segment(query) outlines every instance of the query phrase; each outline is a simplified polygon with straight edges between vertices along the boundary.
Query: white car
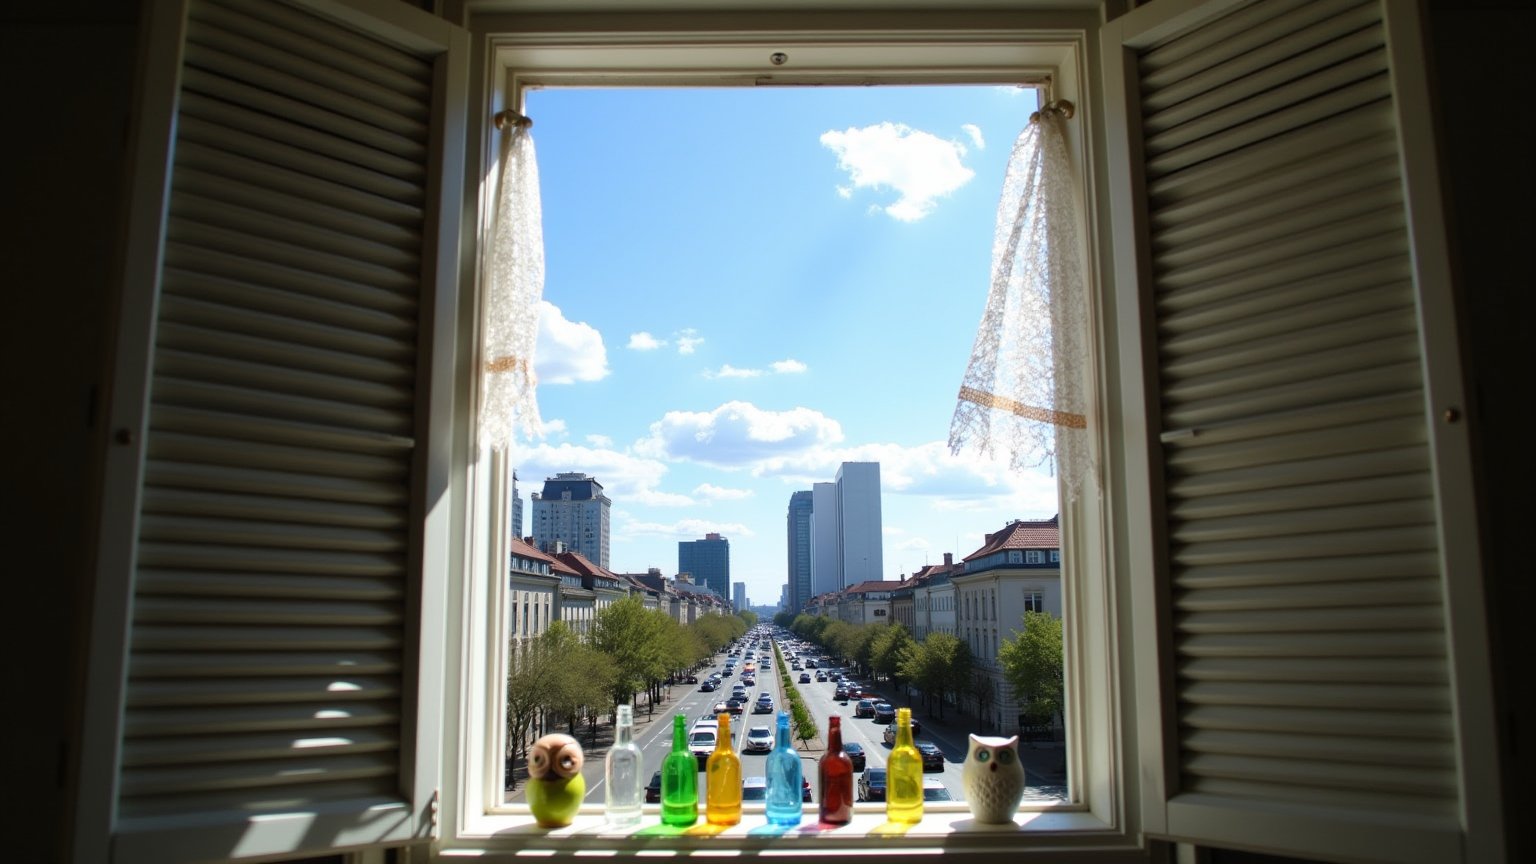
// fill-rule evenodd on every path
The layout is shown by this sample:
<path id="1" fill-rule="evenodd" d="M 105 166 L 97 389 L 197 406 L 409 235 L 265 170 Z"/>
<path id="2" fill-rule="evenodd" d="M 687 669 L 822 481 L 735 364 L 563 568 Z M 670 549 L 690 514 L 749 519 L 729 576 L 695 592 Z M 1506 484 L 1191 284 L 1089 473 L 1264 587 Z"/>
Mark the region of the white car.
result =
<path id="1" fill-rule="evenodd" d="M 744 752 L 770 752 L 774 746 L 773 734 L 767 726 L 754 726 L 748 732 L 744 740 L 742 748 Z"/>

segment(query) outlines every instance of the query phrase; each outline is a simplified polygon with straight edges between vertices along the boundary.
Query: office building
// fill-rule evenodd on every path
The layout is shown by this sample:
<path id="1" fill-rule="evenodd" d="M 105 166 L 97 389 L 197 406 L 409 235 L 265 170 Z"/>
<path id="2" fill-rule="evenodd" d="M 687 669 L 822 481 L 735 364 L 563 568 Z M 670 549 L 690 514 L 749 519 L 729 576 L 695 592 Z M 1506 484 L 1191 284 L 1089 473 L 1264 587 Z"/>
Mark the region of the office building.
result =
<path id="1" fill-rule="evenodd" d="M 577 472 L 564 472 L 545 480 L 542 493 L 532 493 L 532 537 L 536 547 L 551 554 L 567 550 L 577 552 L 606 569 L 610 564 L 610 515 L 611 501 L 603 493 L 603 487 L 591 476 Z"/>
<path id="2" fill-rule="evenodd" d="M 836 478 L 836 499 L 839 543 L 839 589 L 865 582 L 880 580 L 883 567 L 883 545 L 879 462 L 845 462 L 840 466 Z"/>
<path id="3" fill-rule="evenodd" d="M 813 483 L 812 496 L 811 539 L 811 597 L 838 590 L 842 587 L 839 570 L 840 552 L 841 547 L 837 514 L 837 488 L 835 483 Z"/>
<path id="4" fill-rule="evenodd" d="M 692 583 L 708 588 L 723 600 L 731 596 L 730 585 L 729 541 L 716 533 L 707 533 L 702 540 L 680 541 L 678 545 L 678 573 L 690 574 Z"/>
<path id="5" fill-rule="evenodd" d="M 794 492 L 790 499 L 787 515 L 787 563 L 786 600 L 789 608 L 798 611 L 811 595 L 811 539 L 813 512 L 813 496 L 810 490 Z"/>
<path id="6" fill-rule="evenodd" d="M 524 519 L 523 521 L 523 501 L 520 495 L 517 484 L 517 474 L 515 469 L 512 474 L 511 495 L 512 501 L 510 534 L 513 539 L 522 540 L 526 536 L 523 532 Z"/>
<path id="7" fill-rule="evenodd" d="M 735 611 L 740 612 L 748 608 L 748 600 L 746 590 L 746 584 L 743 582 L 735 582 L 733 585 L 732 604 Z"/>

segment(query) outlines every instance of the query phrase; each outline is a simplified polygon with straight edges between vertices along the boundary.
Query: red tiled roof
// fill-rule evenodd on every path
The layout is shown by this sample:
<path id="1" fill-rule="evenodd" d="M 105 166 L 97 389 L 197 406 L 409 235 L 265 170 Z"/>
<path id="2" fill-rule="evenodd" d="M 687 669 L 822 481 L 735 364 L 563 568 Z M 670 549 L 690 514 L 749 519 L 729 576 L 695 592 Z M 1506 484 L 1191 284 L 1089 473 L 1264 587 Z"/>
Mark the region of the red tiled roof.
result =
<path id="1" fill-rule="evenodd" d="M 609 579 L 619 580 L 619 575 L 602 567 L 587 559 L 579 552 L 567 551 L 558 554 L 556 558 L 582 575 L 597 576 Z"/>
<path id="2" fill-rule="evenodd" d="M 1031 549 L 1044 550 L 1060 548 L 1060 533 L 1058 516 L 1050 519 L 1030 521 L 1020 520 L 1011 523 L 1001 530 L 987 535 L 985 544 L 981 548 L 962 559 L 967 562 L 1005 549 Z"/>
<path id="3" fill-rule="evenodd" d="M 854 594 L 895 590 L 903 586 L 903 582 L 897 581 L 868 580 L 845 588 L 844 594 Z"/>
<path id="4" fill-rule="evenodd" d="M 513 538 L 510 542 L 510 551 L 517 555 L 550 564 L 557 563 L 556 559 L 552 556 L 521 540 Z"/>

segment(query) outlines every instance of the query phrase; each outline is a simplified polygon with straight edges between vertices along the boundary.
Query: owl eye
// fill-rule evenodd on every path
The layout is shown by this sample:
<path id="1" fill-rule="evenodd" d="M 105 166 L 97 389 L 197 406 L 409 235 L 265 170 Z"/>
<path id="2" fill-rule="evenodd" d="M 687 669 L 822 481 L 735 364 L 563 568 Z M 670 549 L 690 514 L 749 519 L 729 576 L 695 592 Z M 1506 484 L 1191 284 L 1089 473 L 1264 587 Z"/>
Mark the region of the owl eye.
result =
<path id="1" fill-rule="evenodd" d="M 977 753 L 977 761 L 983 763 L 989 761 L 990 757 L 989 751 L 983 750 L 979 750 Z"/>
<path id="2" fill-rule="evenodd" d="M 1008 750 L 1003 750 L 998 753 L 998 760 L 1004 764 L 1010 764 L 1013 758 L 1013 753 Z"/>
<path id="3" fill-rule="evenodd" d="M 535 764 L 539 765 L 543 765 L 546 760 L 544 755 L 541 753 L 534 755 L 533 760 Z"/>
<path id="4" fill-rule="evenodd" d="M 569 756 L 563 756 L 560 760 L 560 767 L 565 770 L 569 770 L 573 768 L 575 763 L 573 757 Z"/>

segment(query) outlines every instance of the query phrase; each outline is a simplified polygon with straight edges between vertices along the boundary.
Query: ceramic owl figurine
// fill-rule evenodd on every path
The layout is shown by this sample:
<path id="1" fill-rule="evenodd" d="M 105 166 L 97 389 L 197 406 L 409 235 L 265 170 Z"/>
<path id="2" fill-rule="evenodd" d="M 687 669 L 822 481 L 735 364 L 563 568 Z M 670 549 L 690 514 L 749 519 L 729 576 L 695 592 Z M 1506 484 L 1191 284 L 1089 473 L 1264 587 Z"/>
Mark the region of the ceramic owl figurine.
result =
<path id="1" fill-rule="evenodd" d="M 529 752 L 528 767 L 530 778 L 526 793 L 527 803 L 538 824 L 546 828 L 556 828 L 570 825 L 583 800 L 585 792 L 585 781 L 581 773 L 584 762 L 584 754 L 578 742 L 568 735 L 556 733 L 543 736 L 535 742 Z"/>
<path id="2" fill-rule="evenodd" d="M 962 769 L 962 779 L 967 802 L 976 821 L 988 824 L 999 824 L 1011 822 L 1023 796 L 1026 784 L 1025 773 L 1017 748 L 1018 737 L 983 737 L 971 734 L 969 738 L 969 750 Z"/>

